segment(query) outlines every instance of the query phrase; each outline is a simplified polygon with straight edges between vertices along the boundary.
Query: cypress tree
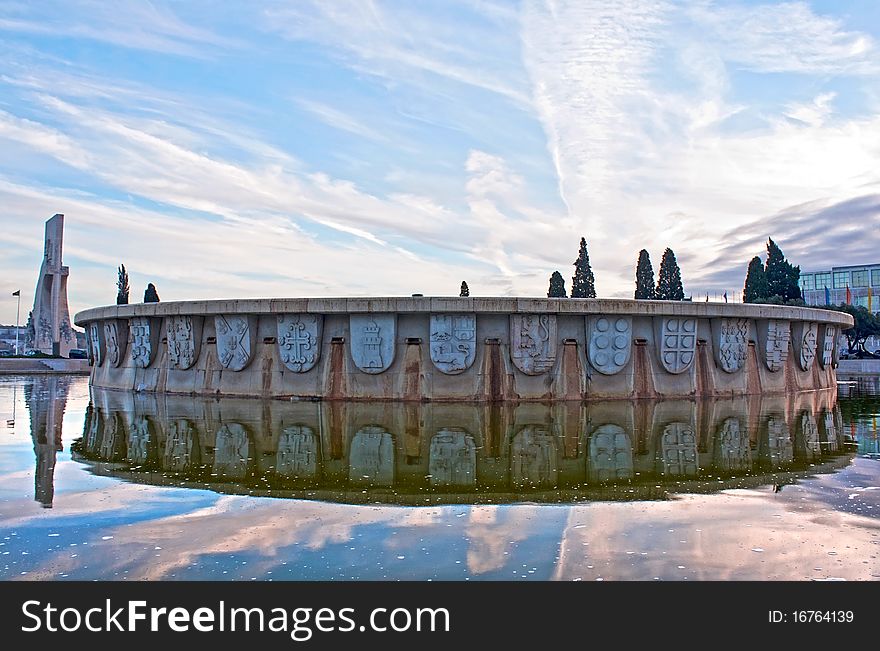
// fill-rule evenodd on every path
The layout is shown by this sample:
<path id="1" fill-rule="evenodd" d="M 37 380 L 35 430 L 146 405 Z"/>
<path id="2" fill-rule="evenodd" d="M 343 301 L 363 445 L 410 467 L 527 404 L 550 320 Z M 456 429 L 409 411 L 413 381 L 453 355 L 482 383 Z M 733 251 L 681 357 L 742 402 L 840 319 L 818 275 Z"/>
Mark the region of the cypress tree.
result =
<path id="1" fill-rule="evenodd" d="M 753 303 L 766 301 L 769 297 L 766 276 L 763 263 L 760 257 L 755 256 L 749 264 L 743 292 L 743 299 L 745 303 Z"/>
<path id="2" fill-rule="evenodd" d="M 468 297 L 469 295 L 469 288 L 466 282 L 462 281 L 460 289 L 460 297 Z"/>
<path id="3" fill-rule="evenodd" d="M 657 299 L 661 300 L 684 301 L 684 295 L 681 277 L 681 273 L 674 253 L 671 248 L 667 248 L 663 255 L 658 275 L 658 281 L 655 294 Z"/>
<path id="4" fill-rule="evenodd" d="M 144 303 L 156 303 L 160 302 L 159 296 L 153 283 L 149 283 L 145 291 L 144 296 Z"/>
<path id="5" fill-rule="evenodd" d="M 572 280 L 571 298 L 596 298 L 596 293 L 594 276 L 590 265 L 585 238 L 581 237 L 578 259 L 573 263 L 575 267 L 575 274 Z"/>
<path id="6" fill-rule="evenodd" d="M 129 295 L 130 291 L 129 284 L 129 278 L 123 263 L 118 269 L 117 292 L 116 305 L 125 305 L 129 303 Z"/>
<path id="7" fill-rule="evenodd" d="M 639 254 L 636 271 L 636 287 L 634 299 L 650 300 L 655 298 L 655 293 L 654 274 L 648 251 L 643 248 Z"/>
<path id="8" fill-rule="evenodd" d="M 567 297 L 564 280 L 559 271 L 554 271 L 550 278 L 549 285 L 549 289 L 547 295 L 549 297 Z"/>
<path id="9" fill-rule="evenodd" d="M 767 295 L 769 299 L 783 303 L 803 298 L 798 282 L 800 275 L 800 267 L 795 267 L 788 262 L 782 251 L 770 237 L 767 244 L 768 255 L 765 268 L 765 274 L 767 286 Z"/>

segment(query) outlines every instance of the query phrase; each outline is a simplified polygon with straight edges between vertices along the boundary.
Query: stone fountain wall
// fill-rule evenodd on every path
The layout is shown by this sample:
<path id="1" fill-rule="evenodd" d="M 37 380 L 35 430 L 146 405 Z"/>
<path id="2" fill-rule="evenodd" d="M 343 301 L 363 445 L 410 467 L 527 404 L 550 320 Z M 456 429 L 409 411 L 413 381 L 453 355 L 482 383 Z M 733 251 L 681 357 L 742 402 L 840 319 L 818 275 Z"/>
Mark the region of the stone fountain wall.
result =
<path id="1" fill-rule="evenodd" d="M 87 330 L 93 387 L 160 393 L 329 400 L 482 401 L 556 401 L 560 400 L 711 397 L 793 393 L 836 387 L 836 336 L 853 322 L 847 314 L 826 310 L 777 306 L 599 299 L 560 299 L 411 297 L 405 298 L 277 299 L 179 302 L 100 307 L 76 314 L 75 322 Z"/>

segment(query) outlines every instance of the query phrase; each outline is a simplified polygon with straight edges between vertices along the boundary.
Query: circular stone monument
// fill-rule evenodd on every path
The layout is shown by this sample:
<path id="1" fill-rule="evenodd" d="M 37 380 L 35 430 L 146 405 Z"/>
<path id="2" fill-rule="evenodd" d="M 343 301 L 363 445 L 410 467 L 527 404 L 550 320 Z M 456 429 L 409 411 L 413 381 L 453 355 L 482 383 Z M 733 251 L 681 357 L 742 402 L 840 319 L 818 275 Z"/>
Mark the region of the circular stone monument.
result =
<path id="1" fill-rule="evenodd" d="M 604 299 L 455 297 L 254 299 L 170 302 L 100 307 L 79 312 L 74 321 L 87 331 L 92 386 L 108 389 L 200 395 L 313 400 L 520 401 L 712 397 L 792 393 L 836 387 L 837 339 L 853 322 L 849 315 L 831 310 L 781 306 Z"/>

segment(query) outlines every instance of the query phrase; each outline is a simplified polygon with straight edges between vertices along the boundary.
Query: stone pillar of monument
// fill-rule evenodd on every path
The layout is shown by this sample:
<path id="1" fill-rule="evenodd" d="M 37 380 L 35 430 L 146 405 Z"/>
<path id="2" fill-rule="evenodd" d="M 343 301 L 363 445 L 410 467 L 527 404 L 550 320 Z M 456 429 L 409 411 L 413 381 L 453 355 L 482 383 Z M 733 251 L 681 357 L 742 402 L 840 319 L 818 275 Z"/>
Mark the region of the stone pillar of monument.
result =
<path id="1" fill-rule="evenodd" d="M 76 347 L 76 338 L 71 326 L 67 295 L 67 284 L 69 268 L 62 265 L 62 248 L 64 215 L 56 214 L 46 222 L 45 235 L 44 256 L 35 293 L 34 305 L 29 324 L 28 335 L 30 348 L 44 353 L 68 357 L 70 349 Z"/>

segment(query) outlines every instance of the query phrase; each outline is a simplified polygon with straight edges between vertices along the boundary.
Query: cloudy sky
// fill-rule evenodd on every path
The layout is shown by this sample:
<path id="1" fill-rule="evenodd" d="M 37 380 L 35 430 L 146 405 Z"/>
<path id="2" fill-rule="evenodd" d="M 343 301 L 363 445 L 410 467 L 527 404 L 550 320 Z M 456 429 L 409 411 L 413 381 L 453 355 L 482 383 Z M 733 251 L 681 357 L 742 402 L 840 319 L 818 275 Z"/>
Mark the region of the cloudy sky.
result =
<path id="1" fill-rule="evenodd" d="M 378 2 L 337 0 L 253 3 L 193 2 L 0 2 L 0 293 L 0 322 L 15 322 L 14 290 L 21 288 L 23 307 L 31 302 L 42 252 L 43 222 L 57 211 L 66 215 L 65 261 L 71 268 L 69 291 L 72 311 L 115 301 L 115 267 L 124 262 L 132 275 L 132 300 L 140 300 L 146 282 L 155 282 L 162 299 L 275 296 L 455 294 L 465 278 L 473 295 L 544 295 L 551 271 L 559 269 L 570 283 L 579 237 L 587 237 L 600 295 L 631 297 L 637 251 L 647 247 L 656 267 L 666 245 L 676 250 L 689 295 L 740 290 L 746 265 L 770 234 L 802 268 L 880 261 L 880 2 L 865 0 L 774 3 L 637 0 Z"/>

